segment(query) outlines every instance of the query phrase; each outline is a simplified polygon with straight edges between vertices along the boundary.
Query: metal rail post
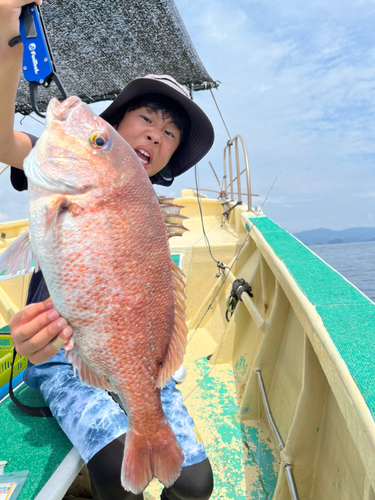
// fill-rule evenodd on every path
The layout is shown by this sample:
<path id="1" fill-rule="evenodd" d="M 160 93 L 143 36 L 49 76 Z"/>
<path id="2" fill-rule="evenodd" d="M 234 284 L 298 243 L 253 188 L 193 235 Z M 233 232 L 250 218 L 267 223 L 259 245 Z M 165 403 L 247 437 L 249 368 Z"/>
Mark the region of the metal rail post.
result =
<path id="1" fill-rule="evenodd" d="M 273 432 L 281 450 L 283 450 L 285 446 L 282 438 L 278 430 L 271 411 L 269 404 L 262 377 L 261 370 L 257 368 L 256 373 L 261 394 L 267 417 Z M 299 498 L 295 482 L 291 465 L 287 463 L 284 463 L 284 468 L 291 498 L 293 500 L 299 500 Z"/>
<path id="2" fill-rule="evenodd" d="M 230 196 L 232 200 L 234 194 L 233 189 L 233 184 L 234 180 L 237 180 L 237 188 L 238 200 L 242 202 L 241 180 L 240 178 L 241 174 L 240 170 L 239 153 L 238 140 L 241 141 L 244 157 L 245 164 L 246 178 L 247 195 L 248 209 L 251 210 L 252 206 L 251 181 L 250 174 L 250 170 L 247 151 L 246 145 L 244 140 L 241 135 L 237 135 L 229 141 L 224 149 L 224 166 L 225 188 L 226 193 L 230 186 Z M 233 144 L 235 145 L 236 167 L 237 176 L 233 179 L 232 161 L 231 148 Z M 229 174 L 230 182 L 228 186 L 227 182 L 226 161 L 226 152 L 228 149 L 229 169 Z"/>

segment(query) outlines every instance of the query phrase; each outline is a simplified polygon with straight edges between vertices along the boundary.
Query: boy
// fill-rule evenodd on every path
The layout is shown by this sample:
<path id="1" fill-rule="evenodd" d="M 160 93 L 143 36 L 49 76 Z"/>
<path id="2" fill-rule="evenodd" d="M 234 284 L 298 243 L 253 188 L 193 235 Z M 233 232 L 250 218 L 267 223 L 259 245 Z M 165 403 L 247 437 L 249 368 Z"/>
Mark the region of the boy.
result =
<path id="1" fill-rule="evenodd" d="M 40 271 L 32 276 L 28 296 L 28 306 L 13 316 L 10 323 L 12 339 L 19 354 L 27 356 L 31 363 L 25 375 L 25 382 L 40 391 L 53 414 L 88 466 L 95 500 L 139 500 L 144 497 L 123 490 L 120 483 L 120 474 L 127 424 L 127 416 L 106 392 L 86 386 L 73 376 L 72 366 L 64 359 L 62 347 L 73 334 L 72 328 L 53 307 L 51 302 L 43 302 L 50 296 Z M 187 90 L 170 77 L 150 75 L 130 82 L 116 99 L 102 114 L 102 118 L 109 122 L 133 148 L 153 183 L 167 186 L 172 184 L 174 178 L 189 169 L 205 155 L 212 145 L 214 137 L 211 123 L 199 107 L 191 101 Z M 20 9 L 25 0 L 0 0 L 0 161 L 12 165 L 11 178 L 13 186 L 19 190 L 27 189 L 27 180 L 22 170 L 23 161 L 35 143 L 36 138 L 13 130 L 15 96 L 22 63 L 22 46 L 8 47 L 8 41 L 18 34 Z M 212 471 L 202 444 L 198 442 L 193 429 L 194 424 L 182 403 L 182 396 L 171 379 L 162 392 L 163 407 L 185 454 L 182 473 L 174 485 L 162 491 L 162 498 L 170 500 L 185 499 L 209 499 L 213 486 Z M 40 5 L 42 0 L 35 0 Z"/>

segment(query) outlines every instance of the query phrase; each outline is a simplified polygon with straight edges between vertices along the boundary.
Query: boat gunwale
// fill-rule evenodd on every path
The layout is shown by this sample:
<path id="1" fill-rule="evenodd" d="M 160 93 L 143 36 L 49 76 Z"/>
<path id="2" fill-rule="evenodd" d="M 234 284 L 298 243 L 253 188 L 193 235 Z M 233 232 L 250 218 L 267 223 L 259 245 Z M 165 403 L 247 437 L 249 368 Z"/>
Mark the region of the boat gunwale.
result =
<path id="1" fill-rule="evenodd" d="M 250 235 L 285 293 L 298 319 L 301 323 L 307 335 L 316 354 L 347 425 L 350 434 L 356 446 L 366 473 L 370 480 L 372 487 L 375 491 L 375 461 L 371 459 L 375 454 L 375 421 L 370 409 L 363 395 L 353 377 L 346 363 L 330 335 L 320 315 L 313 304 L 298 284 L 285 263 L 279 258 L 260 230 L 250 219 L 255 217 L 251 212 L 242 212 L 241 217 L 243 225 L 251 228 Z M 305 245 L 296 239 L 301 245 Z"/>

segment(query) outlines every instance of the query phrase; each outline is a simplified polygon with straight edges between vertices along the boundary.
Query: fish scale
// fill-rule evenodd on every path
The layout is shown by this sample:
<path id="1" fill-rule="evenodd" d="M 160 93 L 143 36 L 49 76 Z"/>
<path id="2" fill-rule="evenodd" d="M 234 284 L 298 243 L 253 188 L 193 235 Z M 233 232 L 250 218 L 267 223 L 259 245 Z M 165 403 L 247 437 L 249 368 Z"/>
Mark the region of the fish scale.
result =
<path id="1" fill-rule="evenodd" d="M 121 480 L 124 488 L 135 493 L 141 493 L 154 476 L 168 487 L 174 483 L 180 473 L 184 455 L 162 409 L 160 395 L 161 389 L 180 365 L 185 351 L 187 330 L 184 320 L 184 285 L 180 271 L 171 261 L 168 237 L 181 234 L 184 230 L 177 208 L 167 199 L 158 199 L 140 161 L 132 149 L 116 131 L 76 97 L 70 97 L 61 104 L 52 99 L 48 109 L 45 130 L 24 164 L 29 186 L 30 246 L 22 236 L 20 245 L 33 250 L 34 257 L 42 270 L 54 305 L 61 315 L 72 325 L 74 346 L 67 355 L 84 383 L 117 393 L 129 417 Z M 90 143 L 90 137 L 98 130 L 106 140 L 103 149 L 94 148 Z M 9 261 L 12 251 L 12 246 L 1 256 L 0 267 Z"/>

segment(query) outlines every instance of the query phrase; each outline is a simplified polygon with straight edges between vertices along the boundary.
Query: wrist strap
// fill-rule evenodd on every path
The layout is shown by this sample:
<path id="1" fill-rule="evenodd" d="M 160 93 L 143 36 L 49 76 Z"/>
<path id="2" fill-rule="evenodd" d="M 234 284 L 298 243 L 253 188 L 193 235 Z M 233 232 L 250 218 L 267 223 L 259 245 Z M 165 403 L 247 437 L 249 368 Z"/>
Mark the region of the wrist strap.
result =
<path id="1" fill-rule="evenodd" d="M 34 407 L 25 405 L 18 400 L 15 396 L 13 392 L 13 387 L 12 383 L 13 377 L 13 370 L 17 353 L 15 347 L 13 349 L 13 358 L 12 362 L 10 378 L 9 383 L 9 394 L 11 399 L 16 406 L 25 412 L 34 416 L 41 417 L 53 417 L 49 407 Z"/>

